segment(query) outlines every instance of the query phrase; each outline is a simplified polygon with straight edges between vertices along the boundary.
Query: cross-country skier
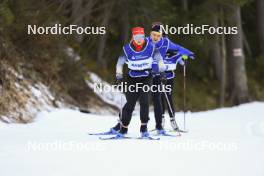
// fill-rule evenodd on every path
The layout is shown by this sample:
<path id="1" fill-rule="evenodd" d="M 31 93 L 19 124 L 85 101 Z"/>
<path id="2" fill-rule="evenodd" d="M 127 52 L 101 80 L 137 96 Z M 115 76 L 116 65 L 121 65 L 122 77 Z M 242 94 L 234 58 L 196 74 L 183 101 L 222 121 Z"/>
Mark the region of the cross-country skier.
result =
<path id="1" fill-rule="evenodd" d="M 118 82 L 122 82 L 124 77 L 123 72 L 123 66 L 126 62 L 129 71 L 127 77 L 127 86 L 130 87 L 140 85 L 140 87 L 147 86 L 151 86 L 152 82 L 152 75 L 158 73 L 162 70 L 159 63 L 163 62 L 159 51 L 155 49 L 154 45 L 150 42 L 148 38 L 145 38 L 144 28 L 138 27 L 132 28 L 132 41 L 128 44 L 123 47 L 123 53 L 118 59 L 116 67 L 116 78 Z M 128 92 L 126 92 L 126 97 L 127 101 L 122 109 L 121 114 L 121 121 L 115 127 L 110 130 L 111 133 L 116 134 L 116 138 L 123 138 L 127 132 L 128 128 L 136 102 L 140 99 L 141 101 L 140 106 L 140 115 L 141 125 L 140 127 L 141 137 L 145 138 L 149 138 L 149 134 L 147 128 L 147 124 L 149 120 L 149 91 L 143 91 L 143 89 L 138 89 L 138 91 L 133 91 L 128 89 Z"/>
<path id="2" fill-rule="evenodd" d="M 171 41 L 166 37 L 162 37 L 162 31 L 161 26 L 162 24 L 158 22 L 152 24 L 151 32 L 149 39 L 155 46 L 159 51 L 163 59 L 163 61 L 166 67 L 165 73 L 162 73 L 153 77 L 153 85 L 159 85 L 163 84 L 166 86 L 168 85 L 172 88 L 167 91 L 162 93 L 159 91 L 153 92 L 152 95 L 154 107 L 156 126 L 157 133 L 161 135 L 165 134 L 165 131 L 163 127 L 164 122 L 165 104 L 166 101 L 167 107 L 171 106 L 171 110 L 168 108 L 169 115 L 171 119 L 171 123 L 174 130 L 179 131 L 179 129 L 177 125 L 174 117 L 175 113 L 174 103 L 172 98 L 173 84 L 174 84 L 173 79 L 175 76 L 174 70 L 176 70 L 177 63 L 184 65 L 184 60 L 190 58 L 194 58 L 194 53 L 185 48 L 181 47 L 180 45 L 176 44 Z M 165 92 L 169 101 L 169 105 L 165 98 Z"/>

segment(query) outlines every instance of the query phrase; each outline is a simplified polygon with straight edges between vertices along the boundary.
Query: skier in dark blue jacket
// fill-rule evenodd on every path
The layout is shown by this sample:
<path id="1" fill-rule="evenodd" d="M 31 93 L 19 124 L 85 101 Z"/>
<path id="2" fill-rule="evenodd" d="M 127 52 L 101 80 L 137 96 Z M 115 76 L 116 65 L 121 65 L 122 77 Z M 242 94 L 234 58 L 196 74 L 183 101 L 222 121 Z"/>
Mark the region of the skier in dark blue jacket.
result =
<path id="1" fill-rule="evenodd" d="M 140 27 L 136 27 L 132 29 L 132 33 L 133 37 L 131 42 L 127 44 L 123 47 L 123 53 L 118 59 L 116 67 L 116 78 L 118 82 L 123 82 L 123 65 L 126 63 L 129 71 L 127 77 L 127 87 L 131 86 L 135 87 L 140 84 L 143 86 L 151 86 L 152 82 L 152 76 L 162 71 L 158 66 L 160 62 L 163 62 L 162 58 L 158 50 L 157 51 L 151 41 L 145 37 L 144 29 Z M 128 92 L 126 92 L 126 97 L 127 101 L 122 110 L 120 116 L 120 122 L 113 128 L 109 131 L 113 134 L 117 134 L 115 138 L 123 138 L 127 132 L 128 128 L 136 102 L 140 99 L 141 110 L 140 114 L 141 126 L 140 128 L 141 136 L 148 138 L 149 134 L 147 129 L 147 125 L 149 118 L 149 95 L 150 91 L 145 91 L 142 89 L 138 89 L 138 91 L 132 91 L 128 89 Z"/>
<path id="2" fill-rule="evenodd" d="M 165 101 L 168 107 L 172 107 L 168 110 L 173 130 L 179 131 L 179 127 L 178 127 L 174 117 L 175 113 L 174 102 L 173 104 L 172 94 L 175 74 L 174 72 L 178 63 L 184 66 L 184 60 L 190 58 L 194 58 L 194 53 L 183 47 L 170 41 L 167 37 L 162 37 L 162 32 L 161 25 L 163 24 L 159 23 L 153 23 L 149 39 L 155 46 L 156 49 L 158 49 L 163 59 L 163 63 L 165 66 L 165 72 L 159 74 L 153 77 L 153 85 L 159 85 L 163 84 L 171 87 L 170 91 L 165 91 L 161 93 L 160 91 L 154 92 L 152 94 L 154 109 L 157 133 L 161 135 L 165 134 L 164 125 Z M 165 98 L 165 94 L 167 95 L 168 101 Z"/>

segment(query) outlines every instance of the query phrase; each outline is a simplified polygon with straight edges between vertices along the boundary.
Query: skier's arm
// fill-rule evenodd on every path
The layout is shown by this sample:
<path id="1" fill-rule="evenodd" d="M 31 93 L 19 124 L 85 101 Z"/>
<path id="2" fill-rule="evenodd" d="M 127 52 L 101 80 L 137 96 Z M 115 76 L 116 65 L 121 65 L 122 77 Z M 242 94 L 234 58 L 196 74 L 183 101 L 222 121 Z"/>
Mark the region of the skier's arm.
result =
<path id="1" fill-rule="evenodd" d="M 187 59 L 188 58 L 188 57 L 193 59 L 194 57 L 194 53 L 191 51 L 177 44 L 172 42 L 169 40 L 169 48 L 168 50 L 169 52 L 178 51 L 176 52 L 183 56 L 183 59 Z M 187 58 L 186 57 L 187 55 Z"/>
<path id="2" fill-rule="evenodd" d="M 155 49 L 152 58 L 153 56 L 152 72 L 153 70 L 154 74 L 159 74 L 157 73 L 163 72 L 167 69 L 166 68 L 164 64 L 163 59 L 158 49 Z"/>
<path id="3" fill-rule="evenodd" d="M 116 75 L 123 75 L 123 67 L 127 59 L 126 55 L 123 53 L 119 56 L 116 66 Z"/>

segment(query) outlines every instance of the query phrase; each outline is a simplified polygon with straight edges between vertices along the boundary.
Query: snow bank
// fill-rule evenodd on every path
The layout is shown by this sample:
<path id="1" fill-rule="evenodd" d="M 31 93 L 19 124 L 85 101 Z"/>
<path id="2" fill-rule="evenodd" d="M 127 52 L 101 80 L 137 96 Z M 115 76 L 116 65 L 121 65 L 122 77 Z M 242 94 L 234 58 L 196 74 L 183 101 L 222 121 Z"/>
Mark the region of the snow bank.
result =
<path id="1" fill-rule="evenodd" d="M 3 87 L 3 89 L 1 97 L 3 102 L 2 106 L 5 111 L 0 116 L 0 120 L 7 123 L 11 123 L 15 122 L 24 123 L 31 122 L 37 114 L 38 112 L 43 111 L 49 111 L 56 107 L 64 107 L 64 103 L 61 101 L 56 101 L 49 88 L 40 82 L 34 82 L 29 79 L 27 79 L 21 74 L 11 67 L 7 65 L 5 66 L 6 72 L 5 78 L 6 82 L 5 83 L 9 87 Z"/>
<path id="2" fill-rule="evenodd" d="M 126 102 L 126 100 L 125 95 L 118 91 L 118 89 L 113 89 L 115 90 L 111 92 L 101 91 L 103 92 L 95 91 L 94 91 L 96 95 L 98 95 L 101 99 L 109 104 L 116 106 L 118 108 L 122 107 Z M 91 72 L 87 72 L 89 79 L 86 80 L 87 85 L 93 90 L 95 90 L 95 86 L 100 84 L 104 87 L 111 87 L 111 85 L 107 82 L 102 79 L 97 75 L 96 74 Z"/>
<path id="3" fill-rule="evenodd" d="M 90 78 L 85 81 L 90 89 L 94 90 L 94 93 L 105 102 L 114 106 L 118 108 L 119 110 L 126 102 L 126 100 L 125 95 L 116 88 L 114 86 L 113 91 L 97 91 L 96 88 L 97 85 L 101 85 L 103 87 L 111 87 L 112 85 L 105 81 L 96 74 L 91 72 L 87 72 L 88 77 Z M 135 108 L 135 112 L 133 113 L 138 113 L 139 108 L 139 104 L 137 103 Z"/>
<path id="4" fill-rule="evenodd" d="M 63 176 L 79 175 L 80 176 L 94 175 L 105 176 L 122 176 L 149 175 L 153 176 L 170 175 L 191 176 L 195 175 L 214 176 L 232 175 L 233 176 L 246 176 L 250 175 L 259 176 L 264 176 L 264 155 L 263 151 L 264 145 L 264 135 L 263 128 L 264 120 L 263 116 L 264 112 L 264 103 L 259 102 L 255 102 L 231 108 L 225 108 L 203 112 L 187 114 L 187 127 L 190 133 L 184 134 L 179 138 L 164 137 L 159 141 L 131 140 L 109 141 L 101 141 L 95 136 L 90 136 L 86 134 L 89 132 L 99 132 L 107 130 L 116 123 L 117 117 L 91 114 L 85 114 L 78 111 L 66 109 L 56 109 L 50 112 L 45 111 L 39 114 L 35 122 L 30 124 L 4 124 L 0 122 L 0 163 L 2 175 L 23 176 L 35 175 L 42 176 L 50 175 Z M 133 118 L 129 127 L 129 136 L 139 136 L 139 116 L 135 115 Z M 183 117 L 183 113 L 176 113 L 178 124 L 182 127 Z M 150 118 L 149 130 L 155 127 L 153 114 L 150 114 Z M 170 118 L 166 117 L 166 128 L 170 128 L 169 119 Z"/>

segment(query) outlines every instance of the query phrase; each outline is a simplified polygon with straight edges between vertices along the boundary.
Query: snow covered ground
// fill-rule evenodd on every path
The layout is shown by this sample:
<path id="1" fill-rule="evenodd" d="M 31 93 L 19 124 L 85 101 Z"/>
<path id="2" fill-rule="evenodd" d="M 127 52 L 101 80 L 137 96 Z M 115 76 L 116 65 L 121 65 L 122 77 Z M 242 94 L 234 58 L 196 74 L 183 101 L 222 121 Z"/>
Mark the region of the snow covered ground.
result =
<path id="1" fill-rule="evenodd" d="M 39 114 L 34 123 L 24 125 L 18 124 L 5 124 L 0 122 L 0 176 L 70 176 L 74 175 L 83 176 L 97 175 L 118 176 L 120 175 L 125 176 L 145 175 L 154 176 L 161 175 L 170 176 L 174 175 L 183 176 L 199 175 L 208 176 L 221 176 L 225 175 L 240 176 L 264 176 L 264 103 L 256 102 L 231 108 L 227 108 L 203 112 L 187 114 L 187 127 L 190 133 L 184 134 L 179 138 L 164 137 L 159 141 L 152 141 L 131 139 L 115 141 L 104 141 L 98 140 L 98 137 L 86 135 L 89 132 L 99 132 L 107 130 L 116 123 L 117 118 L 113 116 L 104 116 L 89 114 L 84 114 L 74 110 L 64 109 L 55 109 L 50 112 L 43 112 Z M 139 136 L 139 118 L 134 115 L 129 130 L 129 135 L 134 136 Z M 183 116 L 182 113 L 177 113 L 178 122 L 182 125 Z M 154 127 L 153 113 L 150 120 L 149 130 Z M 166 126 L 170 128 L 168 120 Z"/>

